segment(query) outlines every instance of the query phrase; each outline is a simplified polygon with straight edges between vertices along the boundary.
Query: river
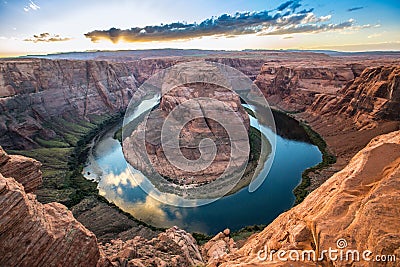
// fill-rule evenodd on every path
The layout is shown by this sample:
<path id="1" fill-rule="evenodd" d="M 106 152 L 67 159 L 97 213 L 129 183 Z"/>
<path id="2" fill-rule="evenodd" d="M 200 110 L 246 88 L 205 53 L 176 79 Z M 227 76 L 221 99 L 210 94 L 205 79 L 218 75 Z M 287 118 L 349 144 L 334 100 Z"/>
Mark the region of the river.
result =
<path id="1" fill-rule="evenodd" d="M 295 199 L 292 191 L 301 182 L 301 175 L 304 170 L 320 162 L 322 157 L 318 148 L 310 142 L 305 131 L 296 121 L 285 115 L 274 113 L 277 130 L 277 135 L 267 127 L 259 124 L 255 118 L 250 117 L 251 125 L 259 129 L 268 139 L 275 138 L 275 156 L 267 159 L 272 165 L 264 181 L 256 191 L 250 193 L 247 187 L 233 194 L 206 205 L 190 208 L 171 206 L 160 202 L 145 193 L 138 184 L 136 179 L 132 179 L 123 154 L 121 144 L 113 138 L 114 134 L 121 126 L 122 122 L 97 137 L 89 154 L 86 166 L 83 171 L 86 178 L 98 182 L 99 193 L 125 211 L 148 224 L 159 227 L 168 227 L 176 225 L 190 232 L 198 232 L 211 235 L 226 228 L 237 230 L 245 226 L 259 224 L 268 224 L 284 211 L 291 208 Z"/>

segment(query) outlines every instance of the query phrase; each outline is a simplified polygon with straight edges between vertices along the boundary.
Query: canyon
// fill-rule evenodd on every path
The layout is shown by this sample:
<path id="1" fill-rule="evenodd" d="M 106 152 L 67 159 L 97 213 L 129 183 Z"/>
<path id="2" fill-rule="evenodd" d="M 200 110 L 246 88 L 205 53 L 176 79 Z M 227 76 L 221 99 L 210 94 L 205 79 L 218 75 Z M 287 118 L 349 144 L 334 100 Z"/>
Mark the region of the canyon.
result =
<path id="1" fill-rule="evenodd" d="M 78 188 L 62 187 L 55 184 L 73 178 L 61 175 L 70 169 L 65 164 L 78 144 L 79 139 L 100 123 L 124 110 L 128 104 L 131 96 L 144 81 L 157 71 L 181 62 L 199 59 L 188 56 L 181 57 L 147 58 L 122 62 L 117 60 L 81 60 L 9 59 L 0 61 L 0 144 L 10 154 L 38 155 L 41 162 L 21 156 L 13 155 L 0 151 L 0 194 L 2 228 L 0 232 L 1 254 L 6 255 L 0 263 L 13 266 L 36 263 L 112 266 L 147 266 L 151 264 L 158 266 L 187 266 L 203 264 L 213 266 L 236 266 L 279 265 L 276 259 L 272 262 L 257 262 L 257 252 L 267 244 L 270 249 L 311 249 L 319 251 L 330 246 L 339 238 L 346 238 L 350 247 L 362 250 L 368 249 L 377 254 L 393 254 L 399 258 L 398 218 L 400 213 L 398 196 L 400 145 L 399 135 L 400 123 L 400 57 L 391 55 L 372 55 L 330 56 L 322 53 L 294 52 L 243 52 L 236 54 L 211 55 L 201 59 L 226 64 L 241 70 L 259 86 L 271 106 L 308 125 L 323 137 L 327 144 L 327 148 L 337 159 L 335 164 L 309 174 L 311 182 L 306 189 L 310 194 L 303 202 L 281 215 L 261 232 L 252 236 L 237 248 L 228 231 L 218 235 L 200 248 L 191 235 L 178 228 L 164 229 L 151 229 L 98 197 L 96 191 L 90 195 Z M 15 239 L 7 240 L 26 229 L 33 229 L 24 238 L 21 247 Z M 51 247 L 55 248 L 53 254 L 41 257 L 31 253 L 46 251 Z M 323 264 L 338 266 L 342 263 L 324 260 Z M 65 203 L 72 212 L 64 206 L 55 202 Z M 381 218 L 387 220 L 386 224 L 380 223 Z M 374 227 L 367 228 L 367 221 Z M 69 258 L 62 253 L 71 253 Z M 84 186 L 91 187 L 78 179 Z M 43 178 L 40 170 L 42 164 Z"/>

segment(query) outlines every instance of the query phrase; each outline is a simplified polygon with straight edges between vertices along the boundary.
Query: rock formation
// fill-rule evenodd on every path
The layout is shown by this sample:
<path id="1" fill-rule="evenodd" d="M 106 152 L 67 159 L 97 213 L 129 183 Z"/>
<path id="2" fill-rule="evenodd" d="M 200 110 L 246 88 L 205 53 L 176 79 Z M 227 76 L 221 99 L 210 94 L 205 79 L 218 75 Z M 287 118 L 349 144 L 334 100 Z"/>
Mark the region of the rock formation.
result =
<path id="1" fill-rule="evenodd" d="M 249 58 L 246 58 L 246 53 L 242 53 L 243 58 L 238 57 L 238 58 L 227 57 L 223 57 L 207 58 L 206 61 L 215 62 L 221 64 L 227 65 L 236 69 L 240 71 L 250 78 L 251 80 L 255 80 L 255 79 L 260 72 L 260 69 L 263 65 L 265 61 L 266 60 L 262 57 L 258 58 L 253 58 L 250 53 Z"/>
<path id="2" fill-rule="evenodd" d="M 133 90 L 138 86 L 134 76 L 126 66 L 121 64 L 111 64 L 100 61 L 81 61 L 32 59 L 30 60 L 21 60 L 0 62 L 0 105 L 0 143 L 4 148 L 24 149 L 38 146 L 35 140 L 36 135 L 42 138 L 54 138 L 55 132 L 44 125 L 54 117 L 69 118 L 70 121 L 75 117 L 89 120 L 90 115 L 112 113 L 125 108 L 129 101 Z"/>
<path id="3" fill-rule="evenodd" d="M 202 247 L 203 256 L 210 266 L 247 266 L 280 264 L 275 255 L 272 261 L 259 261 L 256 254 L 266 246 L 272 250 L 313 250 L 317 253 L 329 248 L 336 248 L 336 241 L 341 238 L 345 239 L 348 245 L 348 249 L 369 250 L 375 255 L 394 255 L 400 257 L 398 230 L 400 226 L 397 219 L 400 213 L 400 200 L 398 195 L 400 180 L 400 130 L 389 134 L 374 138 L 367 147 L 359 152 L 344 169 L 333 176 L 318 189 L 313 192 L 299 205 L 281 215 L 260 233 L 251 237 L 241 248 L 237 250 L 228 230 L 217 235 Z M 1 225 L 0 240 L 1 255 L 5 255 L 0 260 L 1 265 L 15 266 L 58 265 L 78 265 L 93 266 L 99 259 L 98 266 L 125 266 L 129 263 L 133 266 L 189 266 L 199 264 L 203 261 L 196 243 L 191 235 L 175 227 L 149 240 L 139 236 L 128 241 L 115 240 L 100 246 L 100 253 L 94 235 L 76 221 L 65 207 L 57 203 L 42 205 L 36 201 L 34 195 L 25 193 L 22 185 L 11 178 L 5 178 L 0 174 Z M 349 262 L 330 261 L 325 257 L 321 264 L 343 266 Z M 292 263 L 304 266 L 315 264 L 311 262 Z M 366 262 L 361 262 L 364 267 Z"/>
<path id="4" fill-rule="evenodd" d="M 71 212 L 64 206 L 58 203 L 51 203 L 43 205 L 36 200 L 34 195 L 25 193 L 24 187 L 13 178 L 5 178 L 0 172 L 0 256 L 0 266 L 95 266 L 100 256 L 95 235 L 74 219 Z"/>
<path id="5" fill-rule="evenodd" d="M 293 250 L 300 252 L 304 250 L 314 250 L 318 256 L 323 250 L 338 249 L 336 241 L 343 238 L 347 243 L 346 249 L 357 250 L 361 253 L 366 250 L 371 250 L 371 259 L 377 255 L 395 255 L 398 260 L 400 256 L 400 236 L 398 230 L 400 226 L 400 197 L 398 193 L 400 189 L 400 131 L 390 133 L 374 138 L 367 146 L 358 153 L 354 157 L 344 169 L 334 175 L 319 188 L 312 192 L 301 204 L 282 214 L 269 225 L 260 233 L 249 238 L 245 245 L 235 252 L 225 257 L 224 263 L 218 266 L 248 266 L 275 265 L 284 264 L 277 259 L 277 252 Z M 374 262 L 362 261 L 360 253 L 360 262 L 351 261 L 330 260 L 326 254 L 324 258 L 319 264 L 325 266 L 346 266 L 352 262 L 357 266 L 376 266 Z M 270 251 L 275 250 L 272 261 L 268 258 L 264 261 L 260 261 L 257 257 L 257 253 L 267 247 Z M 311 262 L 287 262 L 295 266 L 316 266 Z M 388 266 L 396 266 L 396 262 L 387 262 Z"/>
<path id="6" fill-rule="evenodd" d="M 39 137 L 43 139 L 53 139 L 57 135 L 48 125 L 54 117 L 72 121 L 76 119 L 93 120 L 93 115 L 114 114 L 120 110 L 124 110 L 136 88 L 158 70 L 167 68 L 179 62 L 200 59 L 187 57 L 165 57 L 119 62 L 107 57 L 108 61 L 94 60 L 73 60 L 23 59 L 5 60 L 0 62 L 0 144 L 7 149 L 28 149 L 40 146 L 34 138 Z M 257 76 L 256 82 L 265 92 L 270 103 L 287 110 L 303 110 L 314 101 L 316 94 L 322 93 L 330 95 L 334 94 L 355 77 L 360 75 L 365 66 L 389 65 L 398 64 L 397 60 L 390 60 L 382 56 L 374 60 L 367 57 L 351 57 L 347 58 L 333 57 L 317 53 L 241 52 L 233 55 L 226 55 L 201 59 L 229 65 L 242 71 L 253 79 Z M 257 72 L 264 62 L 261 73 Z"/>
<path id="7" fill-rule="evenodd" d="M 399 60 L 372 60 L 360 59 L 357 64 L 353 62 L 354 58 L 341 58 L 321 60 L 317 58 L 313 61 L 307 60 L 299 61 L 295 64 L 296 59 L 280 62 L 266 62 L 263 67 L 255 82 L 261 89 L 271 105 L 278 109 L 289 111 L 296 120 L 305 122 L 323 137 L 327 144 L 329 150 L 337 157 L 337 163 L 315 174 L 311 174 L 311 184 L 309 191 L 313 190 L 322 184 L 327 179 L 347 164 L 351 158 L 373 138 L 379 135 L 400 129 L 398 96 L 399 88 Z M 369 66 L 366 70 L 364 66 Z"/>
<path id="8" fill-rule="evenodd" d="M 265 63 L 255 81 L 261 88 L 271 104 L 278 108 L 296 113 L 292 116 L 308 123 L 326 139 L 329 148 L 338 158 L 337 165 L 312 176 L 313 189 L 322 184 L 299 205 L 281 215 L 262 232 L 251 237 L 238 251 L 227 233 L 221 233 L 202 248 L 203 257 L 210 265 L 235 266 L 282 265 L 282 262 L 257 261 L 257 252 L 268 244 L 268 249 L 293 250 L 311 249 L 318 252 L 330 247 L 336 248 L 336 239 L 345 238 L 349 249 L 371 250 L 374 254 L 395 255 L 400 259 L 399 214 L 400 150 L 399 131 L 382 136 L 375 136 L 399 129 L 399 60 L 394 57 L 372 56 L 333 57 L 314 53 L 291 53 L 267 52 L 255 59 L 253 54 L 244 52 L 243 57 L 254 57 L 247 60 L 214 57 L 208 60 L 234 65 L 252 77 L 257 64 Z M 146 266 L 150 264 L 162 266 L 187 266 L 191 264 L 201 264 L 202 258 L 194 241 L 190 235 L 176 228 L 168 230 L 164 233 L 143 231 L 130 221 L 127 216 L 94 198 L 87 198 L 74 208 L 74 214 L 87 225 L 93 225 L 93 231 L 103 232 L 102 241 L 111 243 L 98 246 L 95 235 L 82 226 L 63 205 L 55 203 L 40 204 L 31 193 L 38 187 L 42 178 L 39 171 L 40 163 L 23 157 L 8 155 L 0 148 L 0 265 L 11 266 L 77 265 L 92 266 L 97 263 L 101 266 Z M 47 125 L 55 118 L 63 118 L 67 122 L 79 119 L 90 121 L 93 115 L 113 114 L 125 108 L 134 90 L 154 72 L 189 58 L 154 58 L 127 62 L 30 59 L 0 60 L 0 144 L 9 149 L 26 149 L 40 147 L 35 138 L 53 139 L 57 134 Z M 326 257 L 320 264 L 331 266 L 340 266 L 349 262 L 328 261 Z M 316 266 L 313 262 L 290 262 L 285 265 Z M 97 214 L 107 214 L 106 219 L 92 223 Z M 102 225 L 115 218 L 120 223 Z M 350 164 L 337 174 L 331 175 L 346 166 L 350 160 Z M 352 264 L 365 267 L 366 262 Z M 166 109 L 169 105 L 168 100 L 162 104 Z M 133 237 L 140 234 L 149 238 Z M 170 95 L 174 101 L 180 97 Z M 372 139 L 369 145 L 359 152 L 365 145 Z"/>
<path id="9" fill-rule="evenodd" d="M 229 254 L 237 251 L 237 247 L 235 242 L 230 236 L 230 229 L 225 229 L 224 231 L 219 233 L 202 246 L 202 252 L 205 262 L 207 262 L 209 267 L 217 266 L 224 257 Z"/>
<path id="10" fill-rule="evenodd" d="M 152 229 L 135 220 L 127 216 L 107 203 L 99 200 L 94 196 L 86 198 L 77 205 L 73 206 L 71 210 L 75 218 L 96 235 L 98 241 L 104 243 L 109 242 L 113 239 L 120 239 L 124 241 L 132 239 L 136 236 L 140 236 L 147 239 L 151 239 L 157 236 L 162 231 Z"/>
<path id="11" fill-rule="evenodd" d="M 357 129 L 376 127 L 380 120 L 394 120 L 400 121 L 400 66 L 388 66 L 384 67 L 368 68 L 363 71 L 361 75 L 342 89 L 338 91 L 336 95 L 319 94 L 310 109 L 310 110 L 320 115 L 324 115 L 337 114 L 346 118 L 351 117 L 356 124 Z"/>
<path id="12" fill-rule="evenodd" d="M 323 65 L 317 65 L 322 62 L 303 62 L 299 65 L 293 65 L 293 63 L 283 64 L 280 62 L 269 62 L 264 64 L 255 82 L 262 90 L 272 105 L 278 105 L 286 110 L 293 111 L 304 111 L 313 101 L 314 95 L 318 92 L 330 94 L 334 93 L 348 82 L 354 79 L 356 73 L 353 70 L 352 65 L 332 63 L 330 62 Z"/>
<path id="13" fill-rule="evenodd" d="M 197 83 L 180 86 L 163 95 L 159 108 L 151 112 L 146 124 L 142 122 L 130 136 L 124 140 L 124 153 L 128 161 L 136 168 L 150 172 L 142 160 L 144 152 L 134 148 L 134 144 L 141 141 L 135 137 L 140 136 L 145 129 L 146 148 L 149 159 L 156 171 L 164 177 L 167 177 L 177 184 L 200 184 L 213 181 L 223 174 L 231 159 L 240 166 L 247 163 L 248 153 L 241 153 L 232 158 L 231 151 L 231 142 L 235 142 L 236 146 L 245 148 L 248 144 L 247 133 L 249 126 L 249 117 L 241 105 L 239 96 L 227 89 L 209 84 Z M 208 138 L 216 144 L 216 156 L 208 167 L 200 171 L 190 171 L 174 166 L 165 155 L 165 150 L 168 144 L 162 143 L 161 134 L 163 124 L 166 119 L 176 107 L 183 107 L 188 100 L 194 100 L 193 103 L 179 111 L 179 114 L 171 115 L 178 124 L 184 119 L 189 118 L 188 124 L 182 125 L 183 129 L 175 128 L 167 133 L 179 133 L 179 147 L 186 159 L 197 160 L 201 155 L 199 148 L 202 140 Z M 239 123 L 234 130 L 239 131 L 240 127 L 244 127 L 245 136 L 240 139 L 235 139 L 218 121 L 211 119 L 217 117 L 222 121 L 235 116 L 236 120 L 229 120 L 230 124 Z M 211 104 L 210 99 L 223 103 L 227 108 L 222 110 L 220 106 Z M 170 139 L 177 139 L 172 135 Z M 243 146 L 239 143 L 247 142 Z M 199 98 L 208 98 L 203 101 Z"/>
<path id="14" fill-rule="evenodd" d="M 140 236 L 137 236 L 133 239 L 124 242 L 121 240 L 115 240 L 100 246 L 104 252 L 105 258 L 100 261 L 98 265 L 99 267 L 106 266 L 138 266 L 142 267 L 153 266 L 169 266 L 173 267 L 188 266 L 199 266 L 203 265 L 203 260 L 196 242 L 194 238 L 189 234 L 177 227 L 172 227 L 151 240 L 146 239 Z"/>
<path id="15" fill-rule="evenodd" d="M 13 177 L 17 182 L 21 183 L 24 187 L 25 192 L 30 193 L 34 191 L 37 187 L 41 185 L 42 181 L 42 174 L 40 168 L 42 164 L 38 161 L 33 159 L 18 155 L 9 156 L 0 146 L 0 173 L 5 177 Z"/>

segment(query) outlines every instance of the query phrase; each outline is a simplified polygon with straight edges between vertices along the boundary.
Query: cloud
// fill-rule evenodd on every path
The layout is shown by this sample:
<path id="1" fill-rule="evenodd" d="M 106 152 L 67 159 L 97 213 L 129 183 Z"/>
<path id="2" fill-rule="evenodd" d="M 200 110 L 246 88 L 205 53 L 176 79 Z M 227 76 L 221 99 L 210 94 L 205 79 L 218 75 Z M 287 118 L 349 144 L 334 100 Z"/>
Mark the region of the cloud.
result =
<path id="1" fill-rule="evenodd" d="M 289 24 L 282 27 L 277 27 L 273 30 L 269 32 L 263 32 L 258 35 L 282 35 L 286 34 L 305 33 L 316 33 L 332 31 L 349 30 L 353 31 L 362 29 L 372 27 L 371 25 L 364 25 L 358 26 L 354 25 L 354 19 L 348 19 L 350 20 L 337 24 Z"/>
<path id="2" fill-rule="evenodd" d="M 31 0 L 30 0 L 27 6 L 26 6 L 22 9 L 26 12 L 29 12 L 31 10 L 36 11 L 40 9 L 40 6 L 39 6 Z"/>
<path id="3" fill-rule="evenodd" d="M 375 33 L 368 36 L 369 39 L 374 38 L 381 37 L 382 35 L 382 33 Z"/>
<path id="4" fill-rule="evenodd" d="M 123 172 L 118 175 L 111 173 L 107 175 L 101 179 L 101 185 L 113 186 L 118 187 L 122 186 L 125 187 L 129 184 L 131 188 L 139 186 L 144 180 L 144 179 L 143 175 L 139 174 L 140 173 L 132 174 L 131 173 L 127 167 Z"/>
<path id="5" fill-rule="evenodd" d="M 283 3 L 279 6 L 275 10 L 282 11 L 287 8 L 289 8 L 294 11 L 299 7 L 301 6 L 300 1 L 298 0 L 294 1 L 288 1 Z"/>
<path id="6" fill-rule="evenodd" d="M 108 30 L 96 30 L 86 33 L 85 36 L 93 42 L 97 42 L 103 40 L 107 40 L 114 43 L 123 42 L 143 42 L 164 41 L 187 40 L 209 36 L 218 37 L 233 37 L 250 34 L 267 35 L 274 35 L 298 33 L 314 33 L 326 31 L 334 31 L 346 29 L 350 29 L 356 26 L 355 21 L 351 19 L 338 24 L 328 23 L 332 17 L 331 15 L 321 16 L 316 16 L 313 12 L 314 8 L 296 11 L 301 5 L 300 0 L 292 0 L 283 3 L 273 10 L 266 10 L 250 12 L 237 12 L 235 15 L 225 14 L 207 19 L 199 23 L 188 23 L 178 22 L 153 26 L 138 27 L 134 27 L 130 29 L 124 29 L 112 28 Z"/>
<path id="7" fill-rule="evenodd" d="M 42 33 L 38 35 L 34 35 L 33 37 L 24 39 L 24 41 L 37 43 L 38 42 L 57 42 L 68 41 L 72 39 L 68 37 L 61 37 L 60 35 L 56 34 L 44 33 Z"/>
<path id="8" fill-rule="evenodd" d="M 355 7 L 347 9 L 348 12 L 350 12 L 362 9 L 365 7 L 362 6 L 357 6 L 359 7 Z"/>

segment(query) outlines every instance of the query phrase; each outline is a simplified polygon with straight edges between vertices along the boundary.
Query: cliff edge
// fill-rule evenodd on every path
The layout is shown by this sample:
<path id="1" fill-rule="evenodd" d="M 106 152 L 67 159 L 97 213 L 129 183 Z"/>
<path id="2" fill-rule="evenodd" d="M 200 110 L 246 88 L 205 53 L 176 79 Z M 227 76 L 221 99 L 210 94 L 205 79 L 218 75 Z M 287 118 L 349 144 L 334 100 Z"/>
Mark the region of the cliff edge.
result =
<path id="1" fill-rule="evenodd" d="M 71 212 L 65 206 L 55 202 L 44 205 L 37 201 L 35 195 L 25 192 L 24 184 L 30 189 L 37 185 L 36 181 L 41 180 L 41 174 L 37 167 L 40 163 L 34 160 L 18 156 L 9 156 L 0 148 L 1 161 L 6 158 L 7 162 L 0 169 L 0 266 L 95 266 L 100 256 L 95 235 L 88 230 L 74 218 Z"/>
<path id="2" fill-rule="evenodd" d="M 374 262 L 375 256 L 384 255 L 394 255 L 398 261 L 400 257 L 400 223 L 398 219 L 400 215 L 400 197 L 398 193 L 400 189 L 400 131 L 390 133 L 374 138 L 366 147 L 357 153 L 346 167 L 326 181 L 322 186 L 311 193 L 301 204 L 282 214 L 261 232 L 250 237 L 242 248 L 219 261 L 217 266 L 282 266 L 286 264 L 294 266 L 316 266 L 313 261 L 302 261 L 284 262 L 279 260 L 277 255 L 283 251 L 297 251 L 299 256 L 305 250 L 313 250 L 318 257 L 324 250 L 339 249 L 342 245 L 344 250 L 357 250 L 360 254 L 360 260 L 333 260 L 325 254 L 322 260 L 317 263 L 324 266 L 397 266 L 398 262 Z M 372 253 L 368 257 L 371 261 L 363 261 L 361 253 L 368 250 Z M 264 259 L 266 249 L 273 252 Z M 257 255 L 261 255 L 261 261 Z"/>

